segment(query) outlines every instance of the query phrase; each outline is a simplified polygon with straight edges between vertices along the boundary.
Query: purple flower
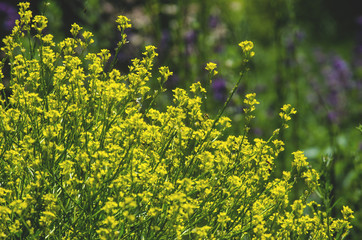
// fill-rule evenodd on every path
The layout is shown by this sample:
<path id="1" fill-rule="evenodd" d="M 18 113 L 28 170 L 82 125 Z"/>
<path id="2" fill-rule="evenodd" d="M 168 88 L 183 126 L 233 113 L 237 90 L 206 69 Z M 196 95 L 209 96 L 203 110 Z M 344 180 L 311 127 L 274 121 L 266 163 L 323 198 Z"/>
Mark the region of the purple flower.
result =
<path id="1" fill-rule="evenodd" d="M 10 31 L 15 25 L 15 20 L 19 18 L 19 16 L 17 13 L 17 9 L 13 6 L 9 4 L 4 2 L 0 2 L 0 12 L 5 14 L 4 22 L 3 23 L 3 27 L 8 31 Z"/>
<path id="2" fill-rule="evenodd" d="M 289 54 L 290 52 L 291 54 L 295 52 L 295 43 L 294 39 L 290 38 L 288 40 L 287 38 L 286 48 Z"/>
<path id="3" fill-rule="evenodd" d="M 302 31 L 296 31 L 292 33 L 294 34 L 290 34 L 288 38 L 286 40 L 286 49 L 288 53 L 293 54 L 294 54 L 295 51 L 298 43 L 302 42 L 305 36 L 305 33 Z"/>
<path id="4" fill-rule="evenodd" d="M 349 66 L 345 60 L 336 54 L 334 57 L 330 57 L 323 59 L 326 62 L 319 60 L 320 63 L 324 65 L 323 68 L 322 73 L 326 81 L 326 83 L 331 90 L 342 91 L 347 88 L 350 88 L 352 85 L 352 72 Z"/>
<path id="5" fill-rule="evenodd" d="M 353 73 L 349 64 L 341 56 L 334 54 L 326 54 L 319 50 L 315 52 L 316 60 L 320 64 L 322 79 L 321 77 L 322 82 L 319 83 L 315 82 L 313 87 L 318 97 L 313 98 L 316 99 L 320 99 L 319 103 L 325 104 L 326 109 L 330 109 L 326 113 L 327 119 L 332 123 L 337 123 L 341 122 L 345 115 L 348 110 L 346 108 L 346 101 L 347 101 L 349 92 L 352 88 L 357 86 L 353 79 Z"/>
<path id="6" fill-rule="evenodd" d="M 339 71 L 344 72 L 348 72 L 349 70 L 346 62 L 341 58 L 337 56 L 334 59 L 333 64 L 336 70 Z"/>
<path id="7" fill-rule="evenodd" d="M 187 32 L 186 32 L 185 36 L 185 40 L 187 44 L 192 44 L 196 43 L 197 37 L 197 32 L 195 30 L 191 30 Z"/>
<path id="8" fill-rule="evenodd" d="M 186 53 L 187 55 L 191 55 L 193 53 L 197 39 L 198 36 L 196 31 L 195 30 L 191 30 L 187 32 L 186 33 L 184 37 L 186 46 Z"/>
<path id="9" fill-rule="evenodd" d="M 209 27 L 212 28 L 216 28 L 220 22 L 220 18 L 219 20 L 218 16 L 212 15 L 209 17 Z"/>
<path id="10" fill-rule="evenodd" d="M 339 119 L 339 114 L 335 111 L 332 110 L 328 112 L 327 116 L 329 121 L 333 123 L 338 123 Z"/>
<path id="11" fill-rule="evenodd" d="M 256 136 L 261 137 L 263 134 L 263 132 L 261 128 L 253 128 L 253 132 Z"/>
<path id="12" fill-rule="evenodd" d="M 304 40 L 305 38 L 305 34 L 306 36 L 305 32 L 301 31 L 297 31 L 295 34 L 295 36 L 298 42 L 299 41 L 300 42 Z"/>
<path id="13" fill-rule="evenodd" d="M 339 56 L 335 56 L 333 60 L 333 68 L 336 73 L 338 80 L 339 85 L 346 88 L 346 87 L 350 87 L 351 83 L 352 72 L 351 71 L 346 61 L 340 57 Z"/>
<path id="14" fill-rule="evenodd" d="M 336 90 L 332 90 L 328 95 L 327 99 L 329 104 L 332 106 L 337 107 L 340 101 L 339 100 L 338 92 Z"/>
<path id="15" fill-rule="evenodd" d="M 169 31 L 170 30 L 163 30 L 161 34 L 160 45 L 159 49 L 160 51 L 161 52 L 166 51 L 168 48 L 171 41 L 171 35 Z"/>
<path id="16" fill-rule="evenodd" d="M 214 92 L 214 98 L 219 101 L 225 101 L 226 99 L 227 90 L 226 85 L 225 79 L 221 78 L 218 78 L 214 80 L 212 84 L 213 94 Z"/>

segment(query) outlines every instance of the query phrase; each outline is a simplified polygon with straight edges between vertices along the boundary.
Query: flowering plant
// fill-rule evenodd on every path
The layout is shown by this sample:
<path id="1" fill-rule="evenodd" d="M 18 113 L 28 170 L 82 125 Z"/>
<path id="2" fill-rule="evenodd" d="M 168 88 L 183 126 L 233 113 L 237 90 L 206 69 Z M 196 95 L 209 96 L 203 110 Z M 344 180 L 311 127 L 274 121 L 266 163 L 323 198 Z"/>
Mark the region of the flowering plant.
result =
<path id="1" fill-rule="evenodd" d="M 73 23 L 71 31 L 72 37 L 58 43 L 53 42 L 52 35 L 42 35 L 48 21 L 42 16 L 32 16 L 28 3 L 20 3 L 20 17 L 11 34 L 3 40 L 5 46 L 1 48 L 10 64 L 10 96 L 1 98 L 0 113 L 0 237 L 15 239 L 61 238 L 70 239 L 260 239 L 310 238 L 323 239 L 345 236 L 351 227 L 349 220 L 353 217 L 351 208 L 343 207 L 343 219 L 334 219 L 314 201 L 307 202 L 308 198 L 318 185 L 319 174 L 310 167 L 301 151 L 295 152 L 291 171 L 285 171 L 279 178 L 273 176 L 274 162 L 283 148 L 284 143 L 278 139 L 279 129 L 267 140 L 259 139 L 248 140 L 247 134 L 240 136 L 224 136 L 224 130 L 230 126 L 230 119 L 221 115 L 237 88 L 237 85 L 215 119 L 209 117 L 201 110 L 202 102 L 200 95 L 206 90 L 198 83 L 194 83 L 188 91 L 178 88 L 173 91 L 173 105 L 162 111 L 155 109 L 154 100 L 164 89 L 163 85 L 171 73 L 167 67 L 159 67 L 159 90 L 151 91 L 147 84 L 153 77 L 153 63 L 157 54 L 154 46 L 147 46 L 142 59 L 133 59 L 128 74 L 123 74 L 108 63 L 111 55 L 109 50 L 102 50 L 98 53 L 90 53 L 87 48 L 92 42 L 92 34 Z M 255 98 L 255 94 L 248 94 L 245 99 L 246 124 L 253 119 L 252 113 L 259 102 Z M 118 17 L 117 22 L 122 37 L 116 51 L 127 42 L 124 30 L 131 26 L 127 17 Z M 288 195 L 297 181 L 305 183 L 305 190 L 298 200 L 291 201 Z M 245 65 L 253 55 L 251 42 L 242 42 L 241 47 Z M 287 127 L 286 123 L 296 111 L 286 104 L 282 109 L 283 128 Z M 215 73 L 216 64 L 207 67 Z"/>

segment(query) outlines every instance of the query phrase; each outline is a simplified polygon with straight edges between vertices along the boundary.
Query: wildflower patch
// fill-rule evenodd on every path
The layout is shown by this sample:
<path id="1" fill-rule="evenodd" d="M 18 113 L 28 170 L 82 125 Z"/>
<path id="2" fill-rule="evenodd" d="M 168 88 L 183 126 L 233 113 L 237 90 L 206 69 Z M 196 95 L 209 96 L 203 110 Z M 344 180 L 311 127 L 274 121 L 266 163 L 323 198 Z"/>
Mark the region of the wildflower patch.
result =
<path id="1" fill-rule="evenodd" d="M 2 62 L 2 69 L 9 61 L 10 69 L 9 75 L 11 94 L 8 98 L 2 97 L 0 108 L 0 237 L 4 239 L 37 239 L 41 238 L 90 239 L 274 239 L 305 238 L 323 239 L 345 236 L 351 227 L 352 210 L 345 206 L 342 211 L 343 219 L 333 219 L 315 202 L 309 202 L 308 198 L 318 185 L 319 174 L 308 165 L 302 151 L 295 152 L 291 171 L 286 171 L 278 178 L 272 176 L 275 161 L 285 145 L 278 139 L 279 129 L 268 140 L 248 138 L 247 133 L 242 136 L 224 136 L 224 130 L 230 126 L 230 119 L 221 115 L 237 86 L 233 90 L 224 107 L 214 119 L 207 116 L 202 110 L 202 99 L 199 95 L 206 92 L 200 83 L 193 84 L 189 91 L 178 88 L 173 91 L 173 104 L 164 111 L 154 108 L 154 100 L 164 89 L 163 85 L 172 72 L 165 66 L 159 68 L 157 80 L 160 89 L 153 91 L 147 84 L 153 77 L 154 61 L 157 55 L 155 46 L 147 46 L 142 58 L 133 60 L 126 75 L 114 68 L 109 50 L 102 50 L 98 53 L 89 53 L 88 46 L 93 43 L 92 34 L 74 23 L 70 31 L 73 36 L 58 43 L 53 42 L 53 35 L 43 33 L 48 21 L 44 16 L 32 16 L 28 3 L 19 3 L 19 19 L 10 35 L 4 38 L 2 50 L 6 56 Z M 245 100 L 245 120 L 247 129 L 257 102 L 255 94 L 247 94 Z M 248 62 L 254 55 L 252 42 L 246 41 L 240 44 L 243 61 L 242 71 L 246 71 Z M 120 16 L 117 20 L 121 38 L 115 53 L 127 42 L 124 30 L 132 26 L 128 18 Z M 300 198 L 292 202 L 287 196 L 297 181 L 305 181 L 305 189 Z M 283 129 L 289 127 L 286 123 L 296 111 L 289 105 L 285 105 L 280 115 Z M 216 75 L 216 64 L 208 63 L 207 68 L 212 76 Z"/>

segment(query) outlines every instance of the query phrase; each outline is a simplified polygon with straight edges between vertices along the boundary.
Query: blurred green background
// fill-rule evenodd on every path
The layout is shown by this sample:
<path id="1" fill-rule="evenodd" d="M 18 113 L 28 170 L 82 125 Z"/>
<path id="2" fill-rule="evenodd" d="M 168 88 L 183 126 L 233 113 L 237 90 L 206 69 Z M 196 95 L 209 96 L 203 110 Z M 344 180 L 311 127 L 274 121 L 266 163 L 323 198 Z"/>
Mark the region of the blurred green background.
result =
<path id="1" fill-rule="evenodd" d="M 246 93 L 257 92 L 257 99 L 261 102 L 256 111 L 256 117 L 251 127 L 250 137 L 268 138 L 279 125 L 278 112 L 284 103 L 291 103 L 298 111 L 289 128 L 280 135 L 286 144 L 286 151 L 281 155 L 276 164 L 279 172 L 289 167 L 291 158 L 290 153 L 299 149 L 304 151 L 313 167 L 322 171 L 322 181 L 330 182 L 334 187 L 328 194 L 336 208 L 331 215 L 337 216 L 342 205 L 349 205 L 355 212 L 354 228 L 347 239 L 359 239 L 362 234 L 362 132 L 356 128 L 362 123 L 362 11 L 359 0 L 338 1 L 334 0 L 193 0 L 121 0 L 117 1 L 97 0 L 56 0 L 42 1 L 30 1 L 34 14 L 45 14 L 49 20 L 49 26 L 46 31 L 53 34 L 58 41 L 70 35 L 69 30 L 72 23 L 76 22 L 95 34 L 94 52 L 107 47 L 118 60 L 118 68 L 126 73 L 131 58 L 140 57 L 145 45 L 152 44 L 158 48 L 159 57 L 156 66 L 168 65 L 175 75 L 165 84 L 169 90 L 179 87 L 187 87 L 199 80 L 209 91 L 204 108 L 212 115 L 221 107 L 238 78 L 241 60 L 238 42 L 245 40 L 254 41 L 256 54 L 253 60 L 251 70 L 243 80 L 226 113 L 233 121 L 232 134 L 241 134 L 244 128 L 242 100 Z M 17 1 L 0 1 L 0 34 L 1 38 L 10 33 L 17 15 Z M 130 18 L 133 26 L 127 33 L 130 43 L 123 48 L 118 56 L 113 54 L 119 37 L 114 21 L 120 13 Z M 204 70 L 206 63 L 212 61 L 218 64 L 219 75 L 214 78 L 212 85 L 208 86 L 208 72 Z M 158 105 L 161 109 L 170 103 L 171 91 L 167 91 L 159 100 Z M 151 83 L 151 87 L 155 87 L 157 82 Z"/>

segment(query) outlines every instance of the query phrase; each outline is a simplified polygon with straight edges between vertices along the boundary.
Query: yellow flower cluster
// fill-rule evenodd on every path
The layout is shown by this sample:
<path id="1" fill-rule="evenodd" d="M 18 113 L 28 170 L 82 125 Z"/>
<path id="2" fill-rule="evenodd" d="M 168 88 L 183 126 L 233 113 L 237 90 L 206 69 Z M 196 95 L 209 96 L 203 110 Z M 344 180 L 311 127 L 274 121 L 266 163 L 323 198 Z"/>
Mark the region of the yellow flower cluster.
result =
<path id="1" fill-rule="evenodd" d="M 254 46 L 253 42 L 249 41 L 242 41 L 244 42 L 240 42 L 239 45 L 241 47 L 242 51 L 246 56 L 250 58 L 254 56 L 255 54 L 256 53 L 251 50 L 255 47 Z"/>
<path id="2" fill-rule="evenodd" d="M 116 18 L 116 23 L 118 24 L 117 28 L 121 33 L 121 39 L 118 44 L 118 48 L 119 48 L 126 43 L 127 43 L 127 39 L 126 41 L 127 36 L 124 32 L 126 28 L 130 28 L 133 26 L 130 23 L 130 19 L 124 16 L 118 16 L 117 20 Z"/>
<path id="3" fill-rule="evenodd" d="M 284 143 L 277 139 L 277 130 L 269 140 L 257 139 L 249 140 L 247 136 L 224 136 L 224 129 L 230 126 L 230 118 L 221 117 L 215 120 L 205 116 L 201 109 L 201 98 L 195 94 L 190 97 L 188 91 L 178 88 L 173 91 L 174 104 L 167 107 L 165 111 L 155 109 L 152 105 L 155 95 L 147 85 L 152 76 L 153 64 L 157 55 L 155 46 L 147 46 L 142 58 L 133 60 L 128 73 L 124 74 L 113 68 L 104 70 L 110 58 L 109 50 L 102 50 L 98 53 L 89 53 L 87 47 L 92 41 L 92 34 L 73 23 L 71 31 L 73 37 L 58 43 L 53 42 L 51 35 L 42 36 L 43 24 L 47 22 L 43 17 L 32 20 L 29 4 L 20 3 L 21 17 L 11 35 L 5 38 L 3 50 L 10 63 L 10 82 L 12 93 L 8 99 L 1 98 L 0 111 L 0 239 L 32 238 L 37 239 L 249 239 L 282 239 L 299 238 L 329 239 L 341 234 L 348 234 L 353 211 L 346 207 L 342 210 L 343 219 L 332 219 L 316 204 L 306 202 L 305 195 L 291 204 L 288 195 L 295 182 L 293 171 L 285 171 L 280 178 L 273 177 L 274 162 L 283 148 Z M 318 185 L 318 175 L 307 164 L 301 152 L 295 152 L 293 166 L 306 181 L 308 190 Z M 30 51 L 20 36 L 33 28 L 43 40 L 44 44 Z M 159 67 L 161 91 L 163 84 L 172 73 L 167 67 Z M 250 112 L 254 111 L 257 102 L 254 94 L 248 94 L 245 101 Z M 120 17 L 117 21 L 122 29 L 130 26 L 126 17 Z M 192 93 L 205 91 L 198 82 L 189 88 Z M 285 106 L 282 118 L 286 120 L 295 111 Z M 245 51 L 251 51 L 252 45 L 248 43 L 242 46 Z M 38 41 L 38 35 L 31 40 Z M 307 208 L 311 214 L 305 214 Z"/>
<path id="4" fill-rule="evenodd" d="M 253 42 L 249 41 L 242 41 L 244 42 L 240 42 L 239 45 L 242 49 L 243 52 L 249 52 L 253 49 L 254 45 Z"/>
<path id="5" fill-rule="evenodd" d="M 212 62 L 211 62 L 207 63 L 207 64 L 205 68 L 212 76 L 214 76 L 218 74 L 218 71 L 216 70 L 217 66 L 217 64 Z"/>
<path id="6" fill-rule="evenodd" d="M 244 113 L 246 114 L 246 120 L 248 123 L 251 119 L 255 118 L 255 116 L 251 114 L 256 108 L 255 109 L 255 105 L 260 104 L 256 99 L 255 100 L 256 94 L 254 93 L 250 93 L 246 95 L 244 101 L 243 101 L 245 105 L 246 105 L 244 109 Z"/>
<path id="7" fill-rule="evenodd" d="M 40 33 L 47 27 L 47 23 L 48 21 L 46 17 L 41 15 L 36 15 L 33 19 L 33 23 L 31 27 L 37 31 L 39 33 Z"/>
<path id="8" fill-rule="evenodd" d="M 127 28 L 131 28 L 132 26 L 129 22 L 131 21 L 125 16 L 121 16 L 123 15 L 117 17 L 119 18 L 116 19 L 116 23 L 118 23 L 118 27 L 117 27 L 119 31 L 122 31 Z"/>
<path id="9" fill-rule="evenodd" d="M 279 113 L 279 115 L 281 118 L 283 122 L 283 125 L 281 125 L 285 128 L 289 128 L 289 125 L 285 123 L 287 123 L 290 119 L 291 121 L 291 115 L 293 115 L 297 113 L 297 112 L 290 104 L 286 104 L 281 108 L 282 112 Z"/>

